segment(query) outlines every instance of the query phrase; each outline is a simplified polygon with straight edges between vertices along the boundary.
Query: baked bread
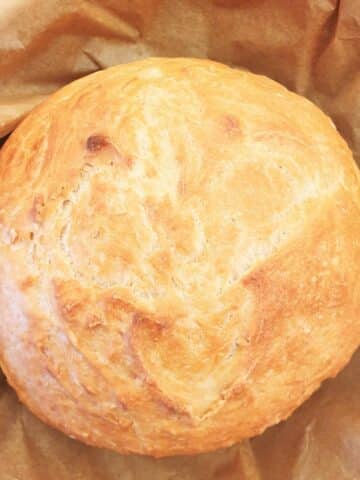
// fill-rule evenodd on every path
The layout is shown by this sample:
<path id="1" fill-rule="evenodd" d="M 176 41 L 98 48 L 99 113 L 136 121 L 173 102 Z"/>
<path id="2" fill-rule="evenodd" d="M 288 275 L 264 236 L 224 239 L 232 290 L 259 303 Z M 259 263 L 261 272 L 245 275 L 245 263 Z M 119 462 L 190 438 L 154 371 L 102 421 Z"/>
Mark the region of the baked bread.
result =
<path id="1" fill-rule="evenodd" d="M 330 120 L 311 103 L 269 79 L 204 60 L 182 59 L 150 59 L 98 72 L 62 88 L 26 118 L 4 146 L 0 160 L 0 337 L 1 367 L 22 401 L 43 420 L 83 442 L 124 452 L 135 452 L 157 456 L 195 453 L 223 447 L 263 431 L 268 426 L 285 418 L 325 380 L 344 366 L 360 342 L 360 177 L 350 152 Z"/>

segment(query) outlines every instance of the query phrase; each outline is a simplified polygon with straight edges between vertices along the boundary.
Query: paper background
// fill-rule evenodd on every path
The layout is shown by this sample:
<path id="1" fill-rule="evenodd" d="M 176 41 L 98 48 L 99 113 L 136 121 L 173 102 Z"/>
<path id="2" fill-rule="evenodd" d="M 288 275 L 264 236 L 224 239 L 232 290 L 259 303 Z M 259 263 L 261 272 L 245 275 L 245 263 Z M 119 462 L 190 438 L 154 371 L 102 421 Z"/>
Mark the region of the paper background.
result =
<path id="1" fill-rule="evenodd" d="M 314 101 L 331 116 L 353 150 L 356 159 L 360 162 L 360 0 L 0 0 L 0 137 L 8 134 L 31 108 L 61 86 L 79 77 L 111 65 L 149 56 L 185 56 L 206 57 L 270 76 Z M 0 480 L 267 480 L 360 480 L 360 351 L 350 365 L 337 379 L 330 381 L 288 420 L 258 438 L 227 450 L 195 457 L 156 460 L 132 456 L 126 457 L 82 445 L 43 425 L 18 403 L 15 396 L 0 376 Z"/>

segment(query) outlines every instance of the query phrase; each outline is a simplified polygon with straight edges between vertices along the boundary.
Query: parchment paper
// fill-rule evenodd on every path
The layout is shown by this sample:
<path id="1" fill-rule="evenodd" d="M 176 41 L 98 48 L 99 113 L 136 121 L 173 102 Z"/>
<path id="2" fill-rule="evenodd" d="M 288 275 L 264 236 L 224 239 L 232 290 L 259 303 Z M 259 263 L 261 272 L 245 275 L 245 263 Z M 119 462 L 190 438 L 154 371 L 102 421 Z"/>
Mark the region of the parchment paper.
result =
<path id="1" fill-rule="evenodd" d="M 26 113 L 53 91 L 76 78 L 111 65 L 150 56 L 187 56 L 206 57 L 270 76 L 314 101 L 331 116 L 353 150 L 355 156 L 360 162 L 360 0 L 0 0 L 0 137 L 9 133 Z M 127 457 L 80 444 L 45 426 L 20 405 L 0 372 L 0 480 L 257 480 L 360 480 L 360 351 L 345 371 L 334 380 L 329 381 L 287 421 L 270 429 L 260 437 L 224 451 L 193 457 L 156 460 L 134 456 Z"/>

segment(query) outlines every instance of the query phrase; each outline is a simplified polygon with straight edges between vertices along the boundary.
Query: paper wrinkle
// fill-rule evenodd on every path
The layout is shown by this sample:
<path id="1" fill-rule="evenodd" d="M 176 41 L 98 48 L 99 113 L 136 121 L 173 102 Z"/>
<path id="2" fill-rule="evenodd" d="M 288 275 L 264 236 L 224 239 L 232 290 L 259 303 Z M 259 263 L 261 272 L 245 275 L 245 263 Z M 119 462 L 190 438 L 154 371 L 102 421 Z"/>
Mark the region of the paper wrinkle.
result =
<path id="1" fill-rule="evenodd" d="M 27 113 L 51 93 L 72 80 L 106 67 L 150 56 L 185 56 L 206 57 L 269 76 L 311 99 L 330 115 L 360 161 L 360 2 L 353 0 L 214 0 L 0 0 L 0 137 L 10 132 Z M 0 372 L 0 480 L 169 480 L 360 480 L 360 350 L 350 364 L 336 379 L 329 381 L 287 421 L 266 431 L 263 435 L 227 450 L 205 455 L 154 460 L 146 457 L 124 456 L 83 445 L 44 425 L 21 406 Z"/>

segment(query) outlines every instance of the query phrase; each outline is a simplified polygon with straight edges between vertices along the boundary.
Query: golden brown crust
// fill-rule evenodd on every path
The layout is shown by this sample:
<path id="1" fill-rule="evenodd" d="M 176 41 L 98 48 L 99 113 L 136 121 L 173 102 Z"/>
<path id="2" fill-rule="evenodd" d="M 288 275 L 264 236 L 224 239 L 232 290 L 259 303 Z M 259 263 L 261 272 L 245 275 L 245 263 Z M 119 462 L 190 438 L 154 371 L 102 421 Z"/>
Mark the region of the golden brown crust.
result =
<path id="1" fill-rule="evenodd" d="M 222 447 L 256 434 L 288 415 L 326 379 L 342 368 L 360 342 L 360 180 L 350 152 L 328 118 L 311 103 L 266 78 L 239 71 L 209 61 L 186 59 L 152 59 L 102 71 L 66 86 L 33 112 L 20 126 L 2 150 L 0 161 L 0 339 L 1 365 L 23 402 L 45 421 L 86 442 L 124 452 L 137 452 L 158 456 L 199 452 Z"/>

